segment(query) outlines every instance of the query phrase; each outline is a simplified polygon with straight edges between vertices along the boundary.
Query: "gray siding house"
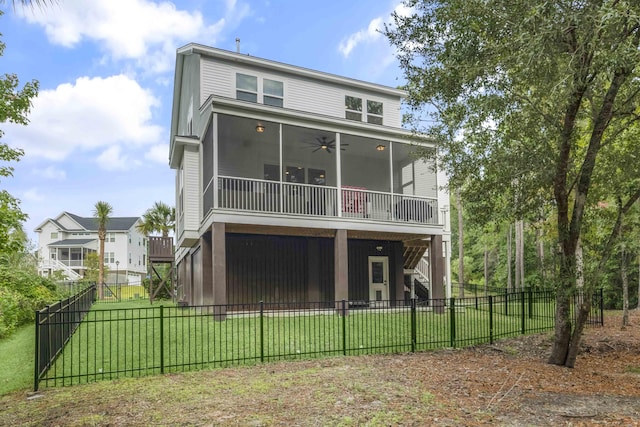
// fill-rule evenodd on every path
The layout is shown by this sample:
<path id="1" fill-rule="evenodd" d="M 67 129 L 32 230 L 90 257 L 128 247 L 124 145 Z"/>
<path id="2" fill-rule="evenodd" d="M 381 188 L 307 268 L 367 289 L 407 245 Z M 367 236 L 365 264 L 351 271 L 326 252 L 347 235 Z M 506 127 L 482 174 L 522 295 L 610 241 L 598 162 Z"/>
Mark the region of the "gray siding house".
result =
<path id="1" fill-rule="evenodd" d="M 406 93 L 397 89 L 191 43 L 177 50 L 170 146 L 170 167 L 176 170 L 176 256 L 179 298 L 191 305 L 214 304 L 252 304 L 260 301 L 308 303 L 347 300 L 366 306 L 403 303 L 418 285 L 422 297 L 443 297 L 448 270 L 447 194 L 438 189 L 445 183 L 430 163 L 412 156 L 417 145 L 434 148 L 434 144 L 401 128 L 401 101 Z"/>

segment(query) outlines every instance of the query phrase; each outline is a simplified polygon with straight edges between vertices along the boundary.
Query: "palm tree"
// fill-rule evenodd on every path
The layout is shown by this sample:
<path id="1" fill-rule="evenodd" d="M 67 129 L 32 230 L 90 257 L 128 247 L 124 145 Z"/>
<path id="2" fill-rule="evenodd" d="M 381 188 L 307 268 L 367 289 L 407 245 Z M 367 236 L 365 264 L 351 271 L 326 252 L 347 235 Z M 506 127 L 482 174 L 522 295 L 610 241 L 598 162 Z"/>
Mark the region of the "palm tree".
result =
<path id="1" fill-rule="evenodd" d="M 93 213 L 94 216 L 98 225 L 99 251 L 99 264 L 98 287 L 99 298 L 103 299 L 104 277 L 104 246 L 106 235 L 106 227 L 113 209 L 109 203 L 102 201 L 98 201 L 95 205 Z"/>
<path id="2" fill-rule="evenodd" d="M 174 230 L 175 224 L 175 208 L 168 205 L 160 201 L 161 202 L 155 202 L 152 208 L 148 209 L 142 216 L 142 221 L 136 226 L 138 230 L 145 235 L 148 235 L 154 232 L 162 233 L 162 237 L 167 237 L 170 231 Z"/>

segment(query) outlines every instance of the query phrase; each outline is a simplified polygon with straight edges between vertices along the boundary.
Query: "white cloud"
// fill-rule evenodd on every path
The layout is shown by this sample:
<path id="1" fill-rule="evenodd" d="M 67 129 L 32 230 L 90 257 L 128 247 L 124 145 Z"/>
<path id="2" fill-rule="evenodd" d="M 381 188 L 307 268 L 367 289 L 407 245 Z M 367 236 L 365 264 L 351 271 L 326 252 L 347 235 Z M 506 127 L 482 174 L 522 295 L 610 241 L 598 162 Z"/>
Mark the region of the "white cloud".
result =
<path id="1" fill-rule="evenodd" d="M 66 171 L 65 171 L 54 166 L 50 166 L 43 169 L 33 169 L 34 174 L 42 177 L 48 180 L 53 180 L 62 181 L 66 179 Z"/>
<path id="2" fill-rule="evenodd" d="M 144 155 L 145 159 L 164 164 L 168 164 L 169 155 L 168 148 L 167 144 L 156 144 L 149 149 Z"/>
<path id="3" fill-rule="evenodd" d="M 372 19 L 367 27 L 356 32 L 344 38 L 340 43 L 338 49 L 341 54 L 346 58 L 348 58 L 352 51 L 361 44 L 365 44 L 374 42 L 378 40 L 383 36 L 382 32 L 384 28 L 385 23 L 390 23 L 391 19 L 391 12 L 384 16 L 380 16 Z M 408 16 L 412 10 L 401 3 L 396 6 L 393 12 L 394 12 L 401 16 Z"/>
<path id="4" fill-rule="evenodd" d="M 27 190 L 22 194 L 22 199 L 28 201 L 36 202 L 43 201 L 46 197 L 40 193 L 37 188 L 32 188 Z"/>
<path id="5" fill-rule="evenodd" d="M 113 145 L 104 150 L 96 159 L 96 161 L 100 168 L 109 171 L 122 171 L 131 169 L 140 165 L 141 161 L 132 159 L 127 155 L 122 153 L 120 145 Z"/>
<path id="6" fill-rule="evenodd" d="M 211 24 L 207 24 L 202 14 L 198 11 L 177 10 L 174 4 L 168 1 L 130 0 L 67 0 L 51 7 L 20 10 L 21 16 L 29 22 L 42 25 L 51 43 L 73 48 L 85 40 L 97 42 L 112 60 L 136 60 L 137 65 L 147 72 L 165 72 L 171 70 L 175 59 L 175 48 L 189 41 L 202 40 L 210 44 L 216 41 L 224 27 L 238 22 L 250 13 L 249 5 L 233 0 L 226 0 L 224 16 Z"/>
<path id="7" fill-rule="evenodd" d="M 11 145 L 23 148 L 28 155 L 47 158 L 53 160 L 63 160 L 78 150 L 91 150 L 123 143 L 130 147 L 157 144 L 164 138 L 162 127 L 151 123 L 153 108 L 159 106 L 159 101 L 147 90 L 143 88 L 135 81 L 123 75 L 118 75 L 106 78 L 97 78 L 80 77 L 72 84 L 61 84 L 55 89 L 42 91 L 34 101 L 28 126 L 22 126 L 7 124 L 5 138 Z"/>

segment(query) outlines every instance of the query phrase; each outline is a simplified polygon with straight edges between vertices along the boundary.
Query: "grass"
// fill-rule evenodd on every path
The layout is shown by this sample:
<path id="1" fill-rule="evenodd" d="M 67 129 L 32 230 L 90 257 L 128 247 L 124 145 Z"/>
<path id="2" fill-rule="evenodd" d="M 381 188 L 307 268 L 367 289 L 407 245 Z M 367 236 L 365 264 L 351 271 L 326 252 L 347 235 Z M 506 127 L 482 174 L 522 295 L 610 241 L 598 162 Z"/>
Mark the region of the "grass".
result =
<path id="1" fill-rule="evenodd" d="M 34 351 L 35 347 L 34 338 L 34 327 L 31 323 L 19 328 L 9 337 L 0 341 L 0 355 L 2 355 L 2 363 L 0 363 L 0 396 L 13 391 L 32 387 L 34 378 Z"/>
<path id="2" fill-rule="evenodd" d="M 261 318 L 258 312 L 248 312 L 241 315 L 227 315 L 223 321 L 210 313 L 164 304 L 161 317 L 160 304 L 149 305 L 146 300 L 95 304 L 42 382 L 42 386 L 65 385 L 108 379 L 256 363 L 277 360 L 308 359 L 326 356 L 396 353 L 473 345 L 502 337 L 522 334 L 521 301 L 507 301 L 490 308 L 475 304 L 475 300 L 461 301 L 452 312 L 447 306 L 441 314 L 421 307 L 416 310 L 415 330 L 416 340 L 412 343 L 411 311 L 409 307 L 375 310 L 351 310 L 347 316 L 337 315 L 333 310 L 301 313 L 270 312 Z M 552 309 L 546 301 L 534 301 L 525 306 L 525 333 L 552 329 L 553 325 Z"/>

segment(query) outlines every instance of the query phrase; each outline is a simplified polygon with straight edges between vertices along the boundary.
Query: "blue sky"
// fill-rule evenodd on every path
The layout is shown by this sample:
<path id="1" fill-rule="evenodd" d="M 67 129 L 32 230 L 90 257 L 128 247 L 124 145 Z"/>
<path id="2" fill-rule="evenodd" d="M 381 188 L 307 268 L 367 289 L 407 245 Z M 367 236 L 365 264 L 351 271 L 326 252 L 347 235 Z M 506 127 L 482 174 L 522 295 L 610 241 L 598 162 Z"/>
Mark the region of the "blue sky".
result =
<path id="1" fill-rule="evenodd" d="M 15 166 L 14 178 L 2 179 L 0 186 L 21 200 L 22 210 L 30 216 L 24 227 L 31 238 L 36 238 L 33 229 L 46 219 L 65 211 L 89 217 L 96 201 L 108 201 L 114 208 L 113 216 L 139 216 L 157 200 L 174 205 L 174 172 L 168 166 L 169 133 L 176 48 L 194 42 L 229 50 L 236 50 L 236 37 L 241 38 L 241 53 L 391 86 L 402 84 L 402 74 L 388 41 L 379 32 L 394 10 L 402 11 L 399 0 L 306 1 L 292 0 L 249 1 L 233 0 L 187 0 L 170 2 L 145 0 L 60 0 L 44 9 L 15 7 L 7 0 L 1 3 L 0 31 L 6 47 L 0 66 L 3 73 L 16 73 L 22 84 L 33 79 L 40 81 L 40 94 L 34 101 L 28 126 L 0 125 L 5 134 L 1 142 L 24 149 L 26 155 Z"/>

